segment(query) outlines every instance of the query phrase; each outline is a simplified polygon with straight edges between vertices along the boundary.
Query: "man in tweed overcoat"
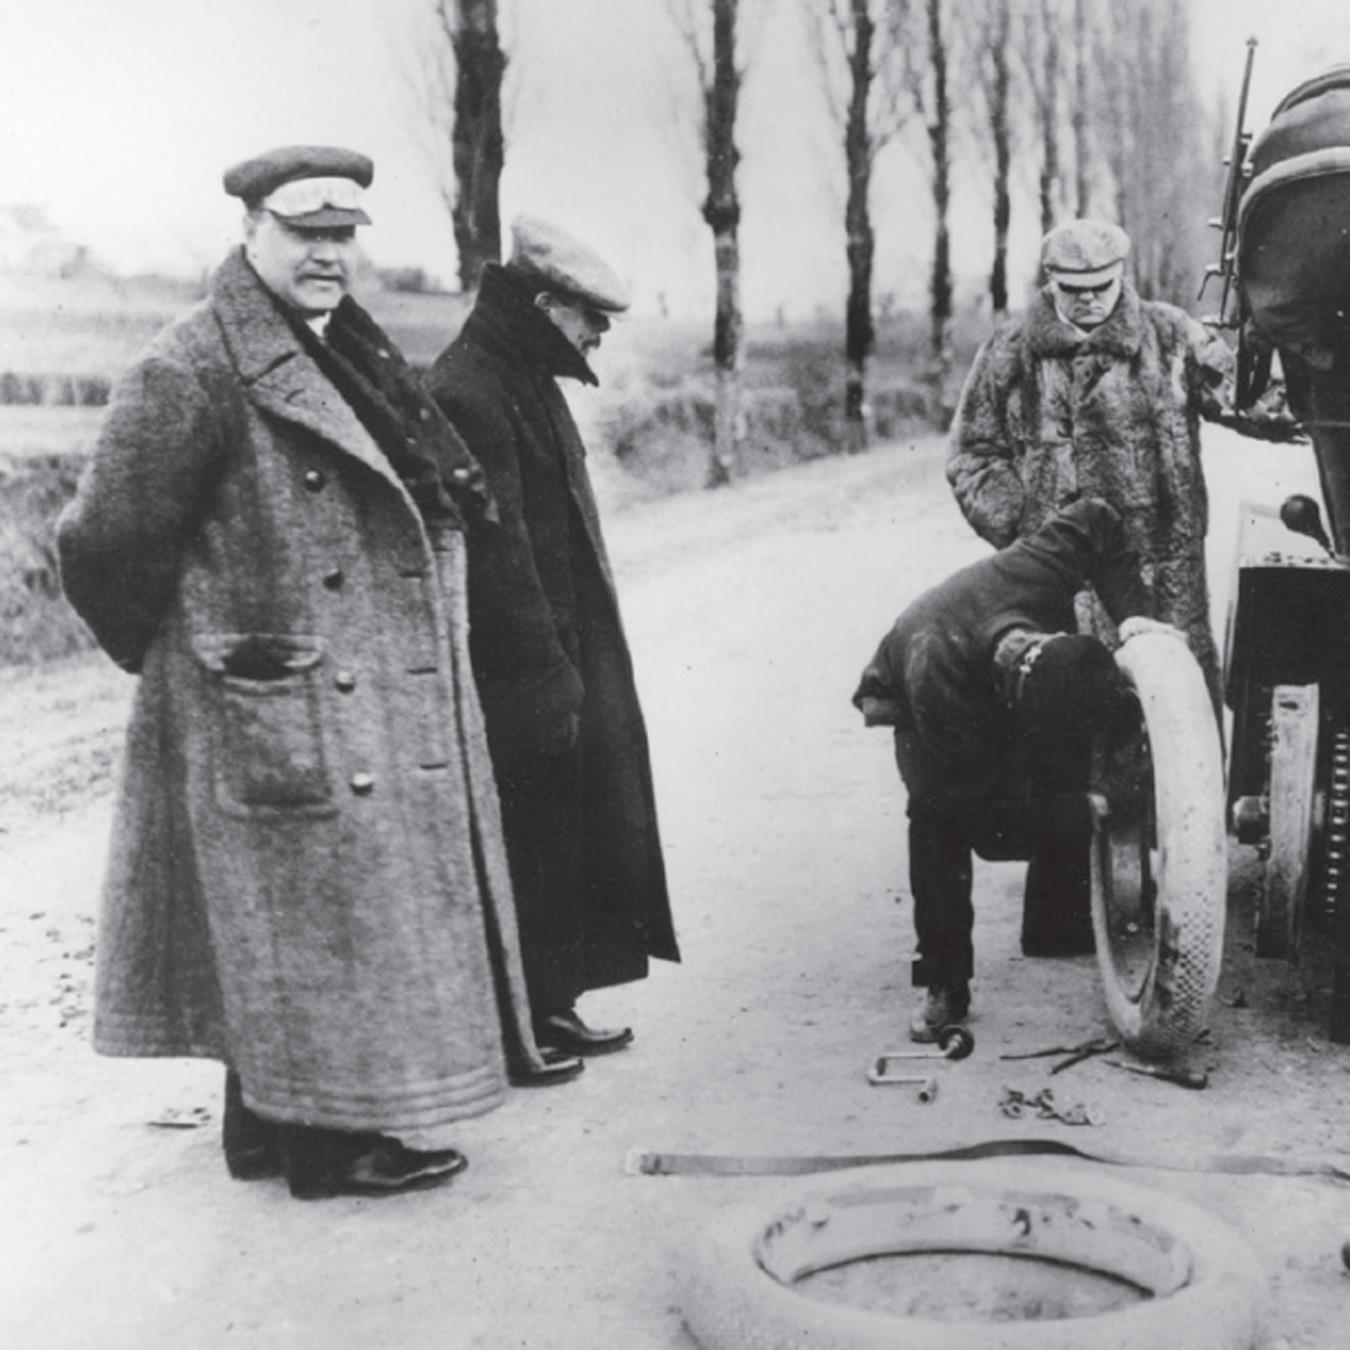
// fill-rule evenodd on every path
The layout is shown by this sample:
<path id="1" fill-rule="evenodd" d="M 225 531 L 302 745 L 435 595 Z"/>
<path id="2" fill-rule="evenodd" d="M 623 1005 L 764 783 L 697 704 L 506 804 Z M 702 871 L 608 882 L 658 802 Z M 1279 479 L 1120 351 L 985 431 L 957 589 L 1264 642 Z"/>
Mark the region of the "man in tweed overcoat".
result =
<path id="1" fill-rule="evenodd" d="M 530 1026 L 493 781 L 468 662 L 463 540 L 466 519 L 489 508 L 480 470 L 372 319 L 346 294 L 371 161 L 338 147 L 285 147 L 231 168 L 224 186 L 246 204 L 245 243 L 213 275 L 207 300 L 163 332 L 117 386 L 96 450 L 58 530 L 66 592 L 111 657 L 139 677 L 97 944 L 95 1047 L 106 1055 L 215 1057 L 228 1065 L 224 1148 L 234 1176 L 285 1174 L 295 1196 L 395 1191 L 445 1181 L 465 1164 L 450 1142 L 455 1122 L 499 1105 L 509 1076 L 543 1069 Z"/>

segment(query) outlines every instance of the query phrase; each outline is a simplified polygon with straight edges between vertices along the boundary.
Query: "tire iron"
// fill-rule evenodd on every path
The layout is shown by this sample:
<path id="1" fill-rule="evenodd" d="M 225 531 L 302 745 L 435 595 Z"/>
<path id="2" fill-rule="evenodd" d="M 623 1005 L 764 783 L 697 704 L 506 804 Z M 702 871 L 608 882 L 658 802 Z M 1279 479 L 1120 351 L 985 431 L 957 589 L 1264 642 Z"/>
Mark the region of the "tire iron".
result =
<path id="1" fill-rule="evenodd" d="M 885 1055 L 879 1057 L 874 1066 L 867 1074 L 869 1084 L 889 1086 L 898 1085 L 917 1086 L 917 1101 L 926 1104 L 933 1102 L 938 1095 L 938 1080 L 932 1076 L 898 1074 L 890 1070 L 888 1061 L 890 1057 Z"/>
<path id="2" fill-rule="evenodd" d="M 1104 1062 L 1114 1067 L 1145 1076 L 1151 1077 L 1189 1089 L 1198 1090 L 1206 1088 L 1208 1084 L 1208 1073 L 1184 1067 L 1170 1067 L 1142 1064 L 1133 1064 L 1114 1059 L 1109 1059 Z"/>

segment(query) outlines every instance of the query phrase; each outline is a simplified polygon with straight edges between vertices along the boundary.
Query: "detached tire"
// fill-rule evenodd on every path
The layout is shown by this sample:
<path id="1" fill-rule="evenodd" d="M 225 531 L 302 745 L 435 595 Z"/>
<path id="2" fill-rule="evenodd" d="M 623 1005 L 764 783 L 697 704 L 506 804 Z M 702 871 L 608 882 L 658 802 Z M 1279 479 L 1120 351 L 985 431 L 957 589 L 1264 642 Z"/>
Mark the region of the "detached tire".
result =
<path id="1" fill-rule="evenodd" d="M 917 1164 L 859 1170 L 761 1209 L 747 1208 L 722 1215 L 700 1233 L 685 1280 L 682 1307 L 686 1324 L 703 1350 L 1085 1350 L 1160 1350 L 1248 1350 L 1257 1332 L 1264 1280 L 1255 1256 L 1237 1234 L 1203 1211 L 1169 1196 L 1097 1175 L 1019 1161 Z M 811 1298 L 792 1285 L 816 1271 L 878 1256 L 927 1252 L 992 1254 L 1037 1259 L 1116 1277 L 1148 1295 L 1130 1306 L 1082 1316 L 1007 1321 L 900 1316 Z"/>
<path id="2" fill-rule="evenodd" d="M 1222 754 L 1213 706 L 1200 668 L 1184 643 L 1166 634 L 1144 633 L 1121 646 L 1115 660 L 1137 698 L 1138 717 L 1099 739 L 1094 756 L 1094 788 L 1111 806 L 1093 841 L 1091 865 L 1094 936 L 1110 1018 L 1129 1049 L 1146 1058 L 1169 1058 L 1186 1049 L 1205 1026 L 1222 959 L 1227 875 Z"/>

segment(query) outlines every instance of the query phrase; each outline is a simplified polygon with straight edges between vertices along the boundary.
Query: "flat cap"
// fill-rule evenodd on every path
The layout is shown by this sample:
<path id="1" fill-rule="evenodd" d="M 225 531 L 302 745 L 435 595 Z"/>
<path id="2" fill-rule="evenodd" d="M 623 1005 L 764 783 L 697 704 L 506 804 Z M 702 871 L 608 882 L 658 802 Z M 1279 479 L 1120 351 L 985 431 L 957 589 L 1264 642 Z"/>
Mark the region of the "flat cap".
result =
<path id="1" fill-rule="evenodd" d="M 361 204 L 363 191 L 373 181 L 373 162 L 365 155 L 337 146 L 281 146 L 231 166 L 222 176 L 225 193 L 242 199 L 250 207 L 263 207 L 295 225 L 313 227 L 366 224 L 370 221 Z"/>
<path id="2" fill-rule="evenodd" d="M 1069 275 L 1083 284 L 1092 285 L 1111 279 L 1119 265 L 1123 264 L 1130 247 L 1129 237 L 1119 226 L 1095 219 L 1079 219 L 1057 226 L 1043 238 L 1041 258 L 1046 271 Z"/>
<path id="3" fill-rule="evenodd" d="M 534 216 L 520 216 L 511 224 L 512 250 L 507 266 L 543 289 L 552 290 L 572 300 L 603 312 L 619 312 L 630 308 L 631 296 L 625 283 L 590 246 L 553 224 Z"/>

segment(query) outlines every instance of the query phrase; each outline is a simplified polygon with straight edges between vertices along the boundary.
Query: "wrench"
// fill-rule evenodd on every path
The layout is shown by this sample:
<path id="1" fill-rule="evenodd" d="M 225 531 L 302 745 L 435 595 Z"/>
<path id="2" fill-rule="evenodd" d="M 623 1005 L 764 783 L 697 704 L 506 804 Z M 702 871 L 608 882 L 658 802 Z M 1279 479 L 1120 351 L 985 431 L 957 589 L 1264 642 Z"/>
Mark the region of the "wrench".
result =
<path id="1" fill-rule="evenodd" d="M 867 1074 L 867 1081 L 874 1085 L 918 1085 L 917 1099 L 923 1103 L 930 1103 L 936 1098 L 938 1091 L 938 1081 L 935 1077 L 918 1075 L 903 1075 L 891 1073 L 888 1068 L 889 1055 L 881 1055 Z"/>

